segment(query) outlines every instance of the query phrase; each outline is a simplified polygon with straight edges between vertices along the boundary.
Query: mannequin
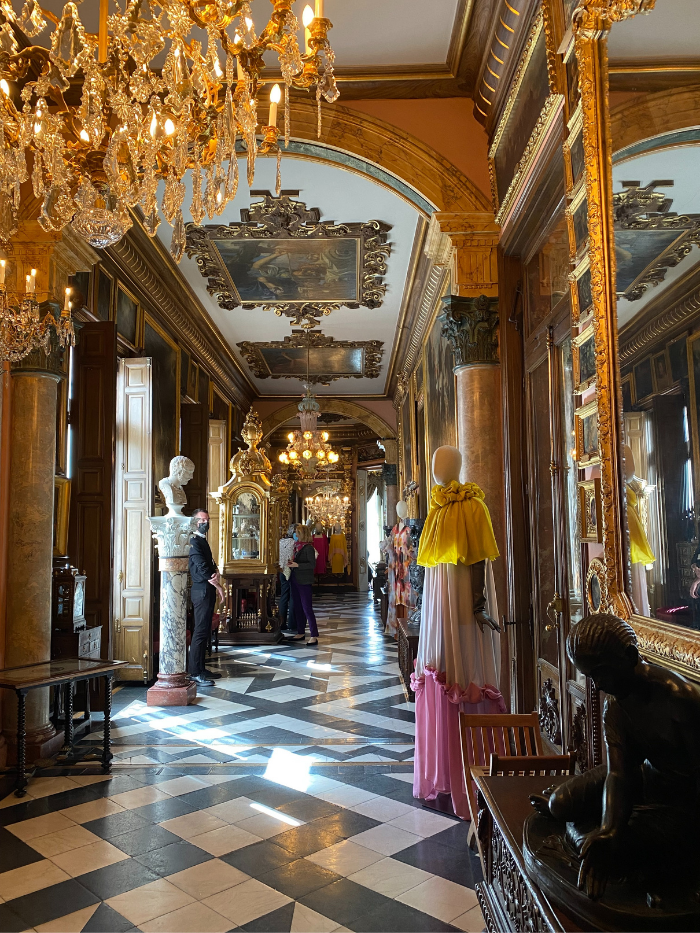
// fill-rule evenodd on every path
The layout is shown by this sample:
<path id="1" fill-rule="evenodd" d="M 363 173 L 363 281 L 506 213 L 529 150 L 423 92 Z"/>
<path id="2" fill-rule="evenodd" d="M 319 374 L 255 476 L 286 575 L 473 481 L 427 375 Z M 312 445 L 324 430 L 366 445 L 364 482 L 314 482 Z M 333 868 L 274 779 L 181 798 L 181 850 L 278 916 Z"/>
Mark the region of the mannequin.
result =
<path id="1" fill-rule="evenodd" d="M 401 529 L 405 526 L 405 521 L 408 515 L 408 507 L 407 503 L 403 500 L 399 500 L 396 505 L 396 512 L 398 521 L 397 523 Z"/>
<path id="2" fill-rule="evenodd" d="M 312 542 L 317 555 L 315 567 L 315 573 L 319 576 L 326 573 L 328 558 L 329 544 L 322 525 L 317 522 L 313 530 L 313 537 Z"/>
<path id="3" fill-rule="evenodd" d="M 387 613 L 387 617 L 385 625 L 385 634 L 396 637 L 397 631 L 397 622 L 395 597 L 396 593 L 395 582 L 396 554 L 394 547 L 394 542 L 393 529 L 389 526 L 384 526 L 385 537 L 380 544 L 380 550 L 385 558 L 387 569 L 387 592 L 388 596 Z"/>
<path id="4" fill-rule="evenodd" d="M 646 566 L 655 562 L 655 556 L 650 546 L 641 516 L 641 502 L 648 497 L 650 491 L 654 488 L 635 475 L 635 464 L 633 452 L 629 446 L 623 445 L 623 462 L 625 478 L 628 526 L 630 541 L 630 557 L 632 576 L 632 592 L 633 600 L 640 614 L 649 616 L 650 612 L 647 587 Z"/>
<path id="5" fill-rule="evenodd" d="M 478 485 L 458 482 L 463 458 L 457 448 L 446 446 L 435 451 L 431 468 L 437 485 L 432 489 L 430 510 L 421 537 L 417 560 L 425 569 L 421 629 L 412 686 L 416 693 L 416 736 L 414 796 L 431 801 L 441 793 L 450 793 L 455 815 L 469 820 L 460 738 L 459 713 L 506 713 L 506 706 L 500 691 L 500 647 L 495 590 L 491 561 L 499 556 L 488 510 Z"/>
<path id="6" fill-rule="evenodd" d="M 412 561 L 409 529 L 406 521 L 408 514 L 408 504 L 403 500 L 399 500 L 396 506 L 397 522 L 392 531 L 394 555 L 394 581 L 395 605 L 410 608 L 411 594 L 409 568 Z"/>
<path id="7" fill-rule="evenodd" d="M 347 565 L 347 545 L 345 536 L 340 525 L 336 523 L 333 527 L 329 545 L 329 559 L 331 563 L 331 572 L 334 574 L 343 574 Z"/>

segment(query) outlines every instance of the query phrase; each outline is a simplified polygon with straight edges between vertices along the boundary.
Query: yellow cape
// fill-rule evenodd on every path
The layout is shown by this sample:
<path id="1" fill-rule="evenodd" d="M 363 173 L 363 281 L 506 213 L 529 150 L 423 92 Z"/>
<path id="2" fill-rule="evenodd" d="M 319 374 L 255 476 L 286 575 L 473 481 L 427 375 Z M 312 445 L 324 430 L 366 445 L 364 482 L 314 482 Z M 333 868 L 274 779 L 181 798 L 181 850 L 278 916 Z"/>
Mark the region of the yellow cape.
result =
<path id="1" fill-rule="evenodd" d="M 492 560 L 499 556 L 489 512 L 484 500 L 484 494 L 478 485 L 471 483 L 462 484 L 453 481 L 444 486 L 437 485 L 432 488 L 430 509 L 421 535 L 417 561 L 420 566 L 431 567 L 441 563 L 462 563 L 469 565 L 488 559 Z"/>
<path id="2" fill-rule="evenodd" d="M 638 497 L 632 488 L 628 485 L 626 489 L 628 526 L 630 538 L 630 560 L 631 564 L 640 563 L 647 564 L 654 563 L 656 559 L 652 551 L 638 511 Z"/>

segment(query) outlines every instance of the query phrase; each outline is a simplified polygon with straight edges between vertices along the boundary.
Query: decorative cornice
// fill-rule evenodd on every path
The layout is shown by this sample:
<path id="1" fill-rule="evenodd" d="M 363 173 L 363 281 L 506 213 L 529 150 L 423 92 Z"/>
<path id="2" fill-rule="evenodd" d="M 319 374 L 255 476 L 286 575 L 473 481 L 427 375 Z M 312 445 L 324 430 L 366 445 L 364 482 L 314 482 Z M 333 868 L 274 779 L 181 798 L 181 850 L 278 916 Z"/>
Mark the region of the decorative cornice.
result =
<path id="1" fill-rule="evenodd" d="M 160 276 L 156 275 L 132 240 L 133 229 L 116 244 L 104 251 L 121 268 L 130 275 L 132 283 L 138 287 L 144 299 L 160 311 L 164 321 L 207 366 L 220 384 L 226 389 L 230 397 L 239 404 L 247 407 L 251 399 L 251 394 L 242 378 L 238 380 L 233 377 L 240 372 L 230 349 L 221 336 L 216 332 L 220 340 L 220 348 L 216 347 L 195 321 L 192 307 L 175 301 L 176 289 L 166 289 Z M 211 330 L 216 330 L 204 311 L 198 307 L 198 316 L 205 320 Z M 223 365 L 221 348 L 225 348 L 230 362 L 229 368 Z"/>
<path id="2" fill-rule="evenodd" d="M 621 343 L 619 354 L 621 364 L 630 361 L 645 348 L 653 343 L 664 334 L 700 312 L 700 286 L 684 299 L 678 302 L 657 317 L 655 317 L 626 343 Z M 624 341 L 625 335 L 623 330 L 619 340 Z"/>
<path id="3" fill-rule="evenodd" d="M 402 374 L 408 379 L 414 368 L 417 360 L 419 351 L 424 343 L 428 327 L 432 319 L 434 310 L 438 299 L 443 289 L 448 273 L 444 268 L 433 266 L 430 271 L 422 291 L 422 297 L 408 347 L 401 370 Z M 400 393 L 397 387 L 393 401 L 395 409 L 401 405 L 397 400 Z"/>
<path id="4" fill-rule="evenodd" d="M 468 298 L 450 295 L 443 298 L 441 304 L 441 312 L 438 319 L 442 324 L 442 336 L 448 340 L 454 352 L 455 368 L 478 363 L 499 363 L 498 342 L 498 299 L 482 295 L 476 298 Z"/>
<path id="5" fill-rule="evenodd" d="M 252 371 L 254 376 L 261 379 L 303 379 L 309 383 L 327 385 L 336 380 L 343 378 L 378 378 L 380 371 L 381 361 L 384 351 L 382 341 L 375 340 L 367 341 L 337 341 L 332 337 L 319 332 L 295 332 L 280 341 L 256 342 L 245 341 L 236 343 Z M 264 355 L 261 351 L 265 349 L 309 349 L 322 348 L 362 349 L 362 371 L 358 373 L 335 372 L 327 373 L 312 372 L 302 377 L 295 373 L 274 373 L 270 371 Z"/>

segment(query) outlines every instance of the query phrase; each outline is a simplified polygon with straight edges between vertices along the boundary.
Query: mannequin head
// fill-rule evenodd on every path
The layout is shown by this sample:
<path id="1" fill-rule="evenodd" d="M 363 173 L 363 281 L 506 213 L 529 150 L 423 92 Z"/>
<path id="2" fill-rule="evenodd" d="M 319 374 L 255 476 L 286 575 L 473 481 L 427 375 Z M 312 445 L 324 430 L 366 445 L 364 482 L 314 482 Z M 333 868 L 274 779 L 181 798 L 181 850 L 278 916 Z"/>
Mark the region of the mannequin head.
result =
<path id="1" fill-rule="evenodd" d="M 408 512 L 408 507 L 407 503 L 403 500 L 399 500 L 396 505 L 396 513 L 399 520 L 403 521 L 407 518 Z"/>
<path id="2" fill-rule="evenodd" d="M 635 464 L 633 452 L 628 445 L 623 445 L 622 451 L 623 455 L 623 468 L 625 479 L 629 482 L 635 474 Z"/>
<path id="3" fill-rule="evenodd" d="M 433 476 L 436 483 L 441 485 L 445 485 L 452 481 L 459 481 L 459 477 L 462 464 L 462 456 L 460 452 L 457 448 L 450 446 L 441 446 L 433 453 L 432 468 Z"/>

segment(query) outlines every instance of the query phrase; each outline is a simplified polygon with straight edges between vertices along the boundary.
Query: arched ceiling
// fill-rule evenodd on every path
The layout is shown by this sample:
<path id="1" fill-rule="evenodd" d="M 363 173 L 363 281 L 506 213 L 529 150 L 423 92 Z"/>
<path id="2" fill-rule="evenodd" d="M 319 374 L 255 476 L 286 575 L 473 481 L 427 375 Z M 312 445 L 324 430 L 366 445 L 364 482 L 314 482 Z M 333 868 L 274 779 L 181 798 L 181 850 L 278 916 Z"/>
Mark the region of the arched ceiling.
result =
<path id="1" fill-rule="evenodd" d="M 381 341 L 383 352 L 376 377 L 344 377 L 314 388 L 317 395 L 350 396 L 383 396 L 387 390 L 389 371 L 416 232 L 423 216 L 417 207 L 385 184 L 339 165 L 282 156 L 282 190 L 299 191 L 298 198 L 309 208 L 319 208 L 322 221 L 345 223 L 379 220 L 391 226 L 388 236 L 392 251 L 387 261 L 386 292 L 380 308 L 338 308 L 322 318 L 316 331 L 350 344 Z M 178 268 L 234 352 L 257 394 L 261 396 L 303 395 L 304 373 L 298 378 L 260 378 L 246 361 L 245 350 L 237 346 L 243 342 L 256 344 L 279 343 L 292 334 L 290 319 L 259 308 L 224 310 L 207 290 L 207 280 L 200 274 L 195 258 L 183 257 Z M 241 210 L 260 198 L 251 196 L 245 177 L 245 158 L 239 158 L 241 180 L 236 197 L 214 221 L 204 220 L 203 225 L 240 223 Z M 276 159 L 258 157 L 252 191 L 275 191 Z M 345 347 L 336 359 L 340 372 L 352 371 L 363 351 Z M 157 233 L 165 247 L 169 246 L 173 228 L 163 220 Z M 185 207 L 190 205 L 191 180 L 188 174 Z M 183 212 L 186 224 L 192 219 L 186 208 Z M 271 353 L 273 348 L 261 347 L 258 351 Z"/>

